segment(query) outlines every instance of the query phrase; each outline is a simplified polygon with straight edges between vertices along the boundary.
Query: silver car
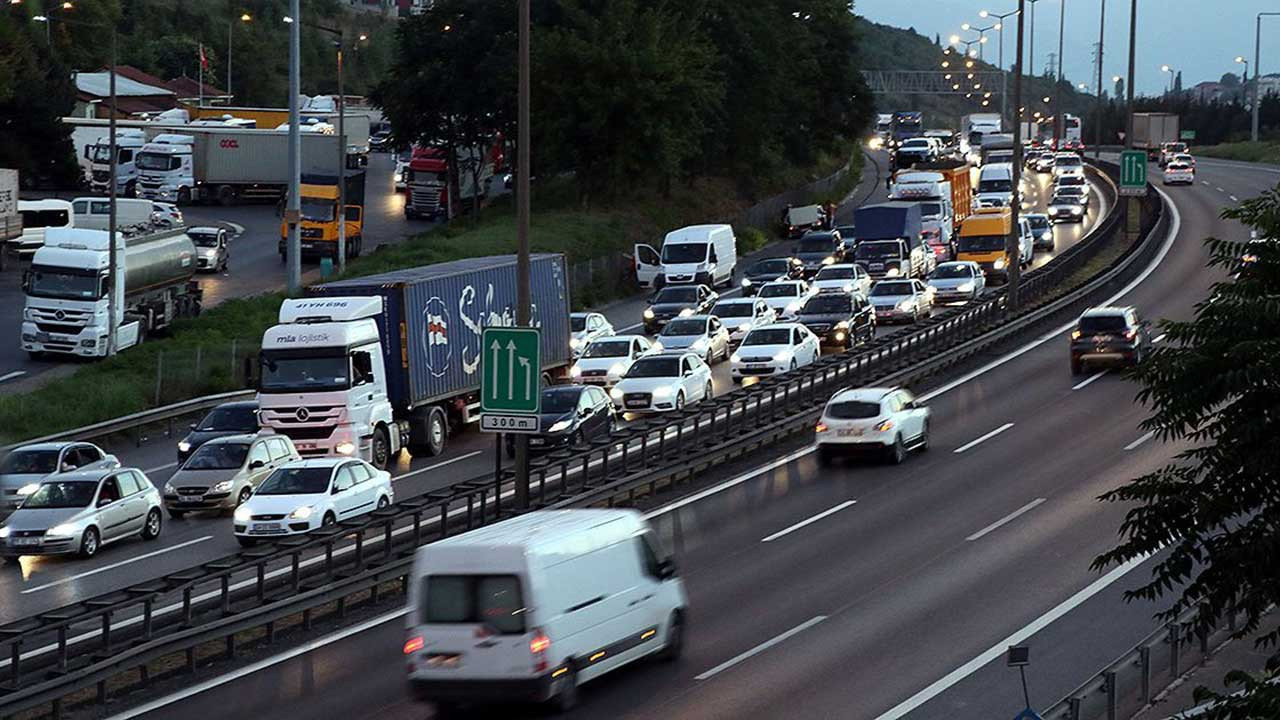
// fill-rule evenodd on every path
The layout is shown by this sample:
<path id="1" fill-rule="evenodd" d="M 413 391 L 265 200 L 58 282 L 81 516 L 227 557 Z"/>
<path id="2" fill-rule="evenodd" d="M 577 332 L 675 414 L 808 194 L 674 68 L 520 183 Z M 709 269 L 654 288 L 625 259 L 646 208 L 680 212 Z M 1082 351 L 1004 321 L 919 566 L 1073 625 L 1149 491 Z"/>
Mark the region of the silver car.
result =
<path id="1" fill-rule="evenodd" d="M 687 351 L 699 354 L 709 365 L 730 355 L 730 335 L 724 324 L 718 317 L 711 315 L 696 315 L 672 319 L 655 340 L 655 345 L 661 352 Z"/>
<path id="2" fill-rule="evenodd" d="M 94 444 L 83 442 L 61 441 L 57 442 L 36 443 L 16 448 L 0 464 L 0 518 L 17 509 L 25 497 L 35 491 L 41 482 L 53 475 L 76 470 L 120 467 L 120 463 L 115 456 L 106 453 Z"/>
<path id="3" fill-rule="evenodd" d="M 208 226 L 200 226 L 187 229 L 187 233 L 195 245 L 197 258 L 197 270 L 205 272 L 226 272 L 229 262 L 228 232 L 223 228 Z"/>
<path id="4" fill-rule="evenodd" d="M 171 518 L 178 519 L 192 511 L 231 511 L 248 500 L 261 481 L 278 467 L 301 458 L 290 439 L 282 435 L 233 435 L 210 440 L 198 448 L 163 487 L 164 505 Z"/>
<path id="5" fill-rule="evenodd" d="M 935 290 L 934 301 L 939 302 L 971 301 L 978 299 L 985 290 L 985 276 L 980 266 L 973 261 L 954 261 L 940 264 L 928 279 L 927 284 Z"/>
<path id="6" fill-rule="evenodd" d="M 151 541 L 161 533 L 162 510 L 160 493 L 140 469 L 113 468 L 75 471 L 58 475 L 43 482 L 0 527 L 0 557 L 31 555 L 78 554 L 85 558 L 94 556 L 103 545 L 136 535 Z"/>

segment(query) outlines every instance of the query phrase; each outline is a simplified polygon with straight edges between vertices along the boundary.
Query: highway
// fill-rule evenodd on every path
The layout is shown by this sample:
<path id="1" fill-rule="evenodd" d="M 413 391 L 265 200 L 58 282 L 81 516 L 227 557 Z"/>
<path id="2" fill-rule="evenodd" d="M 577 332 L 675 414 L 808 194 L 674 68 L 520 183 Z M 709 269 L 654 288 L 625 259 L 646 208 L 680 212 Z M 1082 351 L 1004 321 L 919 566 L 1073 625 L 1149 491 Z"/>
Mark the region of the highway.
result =
<path id="1" fill-rule="evenodd" d="M 736 718 L 749 717 L 932 718 L 1012 717 L 1022 706 L 1016 674 L 1003 666 L 1004 646 L 1021 641 L 1032 646 L 1031 688 L 1035 705 L 1046 707 L 1151 631 L 1154 606 L 1124 605 L 1119 596 L 1148 566 L 1139 562 L 1100 576 L 1087 568 L 1092 558 L 1112 544 L 1124 508 L 1099 505 L 1097 495 L 1168 461 L 1177 450 L 1146 437 L 1137 427 L 1145 415 L 1128 381 L 1113 373 L 1073 377 L 1068 370 L 1065 326 L 921 394 L 933 411 L 932 448 L 901 466 L 861 465 L 820 469 L 809 447 L 777 459 L 760 457 L 761 468 L 723 481 L 713 490 L 649 513 L 680 562 L 690 595 L 691 617 L 684 658 L 672 665 L 642 664 L 586 687 L 574 718 Z M 406 699 L 399 647 L 404 635 L 396 612 L 380 621 L 243 674 L 216 679 L 143 707 L 148 718 L 179 718 L 228 713 L 306 718 L 426 718 L 431 711 Z M 1136 305 L 1148 318 L 1188 318 L 1217 276 L 1204 267 L 1203 237 L 1246 237 L 1240 225 L 1217 218 L 1232 197 L 1248 198 L 1280 181 L 1280 169 L 1201 160 L 1196 186 L 1169 189 L 1171 228 L 1153 265 L 1113 302 Z M 493 717 L 540 717 L 526 708 L 499 708 Z"/>

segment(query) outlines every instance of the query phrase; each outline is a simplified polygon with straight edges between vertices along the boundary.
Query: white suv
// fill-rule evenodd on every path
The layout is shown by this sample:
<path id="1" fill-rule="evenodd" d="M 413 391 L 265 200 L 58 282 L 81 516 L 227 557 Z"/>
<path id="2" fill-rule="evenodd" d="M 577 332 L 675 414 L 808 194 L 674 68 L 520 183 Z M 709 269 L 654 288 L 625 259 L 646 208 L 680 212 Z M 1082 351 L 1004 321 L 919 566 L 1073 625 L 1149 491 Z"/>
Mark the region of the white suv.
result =
<path id="1" fill-rule="evenodd" d="M 918 402 L 910 392 L 900 388 L 861 388 L 841 390 L 828 401 L 815 428 L 815 433 L 819 462 L 825 466 L 839 455 L 852 455 L 862 453 L 884 455 L 894 464 L 900 464 L 911 449 L 927 450 L 929 443 L 930 409 Z"/>

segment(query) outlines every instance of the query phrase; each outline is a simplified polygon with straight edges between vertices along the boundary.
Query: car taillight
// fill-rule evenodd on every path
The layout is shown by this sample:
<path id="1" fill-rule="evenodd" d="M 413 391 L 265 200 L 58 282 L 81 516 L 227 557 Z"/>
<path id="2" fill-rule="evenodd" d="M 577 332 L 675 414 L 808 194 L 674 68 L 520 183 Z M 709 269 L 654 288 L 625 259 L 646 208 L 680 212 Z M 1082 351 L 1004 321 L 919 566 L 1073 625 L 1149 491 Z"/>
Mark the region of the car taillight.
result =
<path id="1" fill-rule="evenodd" d="M 534 635 L 529 642 L 530 651 L 534 658 L 534 665 L 535 671 L 540 672 L 547 670 L 549 665 L 545 656 L 546 651 L 551 647 L 551 639 L 540 629 L 535 629 Z"/>
<path id="2" fill-rule="evenodd" d="M 1129 329 L 1124 333 L 1124 337 L 1129 340 L 1133 340 L 1136 337 L 1137 331 L 1136 329 Z"/>
<path id="3" fill-rule="evenodd" d="M 420 636 L 413 636 L 404 643 L 403 650 L 403 654 L 410 655 L 423 649 L 425 645 L 424 637 Z"/>
<path id="4" fill-rule="evenodd" d="M 826 432 L 829 428 L 825 423 L 819 422 L 815 427 L 815 432 L 818 433 Z"/>

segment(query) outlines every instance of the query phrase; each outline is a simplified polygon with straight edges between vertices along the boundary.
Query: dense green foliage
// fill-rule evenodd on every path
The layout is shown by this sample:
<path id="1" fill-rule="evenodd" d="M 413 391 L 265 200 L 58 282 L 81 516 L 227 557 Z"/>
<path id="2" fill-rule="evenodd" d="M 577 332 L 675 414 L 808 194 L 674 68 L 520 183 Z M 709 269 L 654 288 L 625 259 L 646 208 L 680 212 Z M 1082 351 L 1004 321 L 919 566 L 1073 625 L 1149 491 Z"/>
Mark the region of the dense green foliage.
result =
<path id="1" fill-rule="evenodd" d="M 1196 146 L 1192 148 L 1193 155 L 1243 161 L 1267 163 L 1280 165 L 1280 140 L 1275 141 L 1260 141 L 1256 143 L 1248 141 L 1221 144 L 1210 146 Z"/>
<path id="2" fill-rule="evenodd" d="M 67 66 L 53 58 L 25 31 L 5 15 L 0 14 L 0 167 L 19 169 L 23 186 L 30 186 L 38 182 L 71 185 L 79 174 L 68 132 L 56 119 L 71 113 L 74 103 L 74 93 Z"/>
<path id="3" fill-rule="evenodd" d="M 1134 371 L 1142 387 L 1138 399 L 1154 411 L 1142 426 L 1164 441 L 1187 447 L 1169 464 L 1104 495 L 1102 500 L 1129 505 L 1118 546 L 1094 561 L 1100 569 L 1158 553 L 1150 581 L 1127 593 L 1130 598 L 1154 599 L 1174 596 L 1163 618 L 1171 621 L 1190 609 L 1196 609 L 1195 629 L 1205 631 L 1230 612 L 1243 612 L 1246 619 L 1237 636 L 1253 634 L 1270 608 L 1280 601 L 1280 565 L 1274 561 L 1280 548 L 1280 446 L 1274 441 L 1280 430 L 1280 190 L 1279 186 L 1222 214 L 1257 230 L 1260 237 L 1278 239 L 1246 244 L 1238 239 L 1206 241 L 1212 267 L 1229 278 L 1213 285 L 1209 299 L 1199 304 L 1191 321 L 1165 321 L 1161 330 L 1168 340 Z M 1275 718 L 1280 704 L 1280 685 L 1265 681 L 1280 673 L 1279 629 L 1261 636 L 1261 644 L 1271 651 L 1264 676 L 1229 675 L 1249 692 L 1228 699 L 1206 718 Z"/>

